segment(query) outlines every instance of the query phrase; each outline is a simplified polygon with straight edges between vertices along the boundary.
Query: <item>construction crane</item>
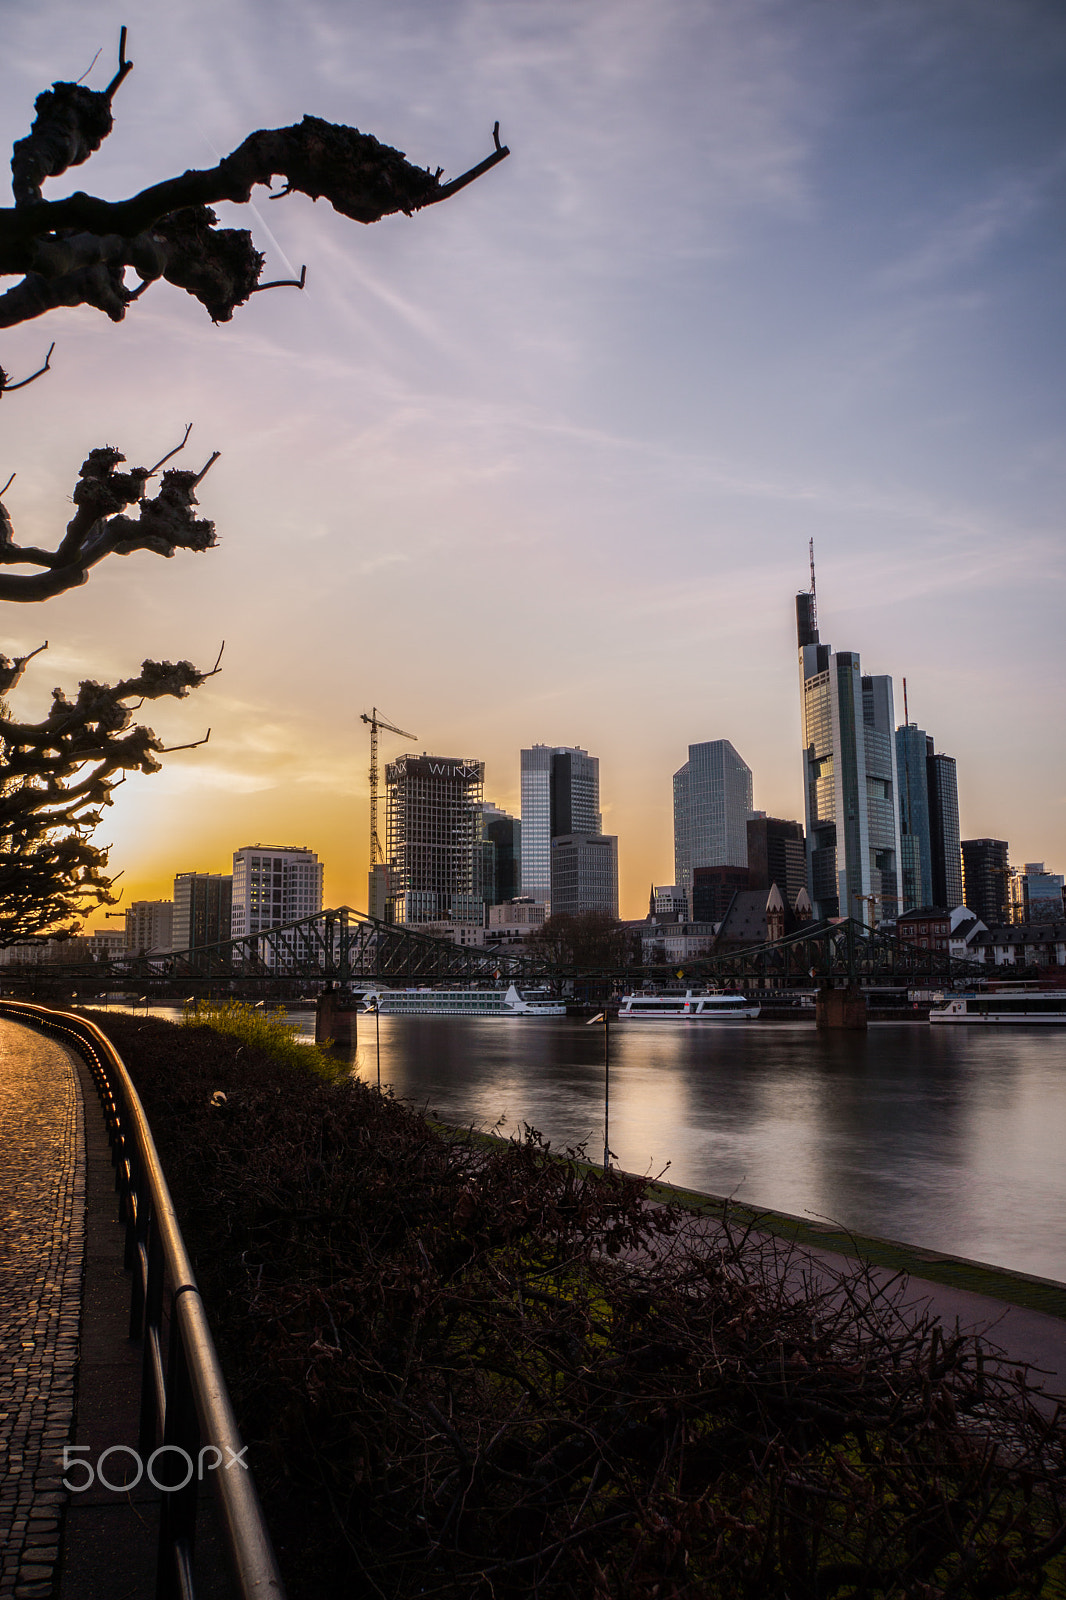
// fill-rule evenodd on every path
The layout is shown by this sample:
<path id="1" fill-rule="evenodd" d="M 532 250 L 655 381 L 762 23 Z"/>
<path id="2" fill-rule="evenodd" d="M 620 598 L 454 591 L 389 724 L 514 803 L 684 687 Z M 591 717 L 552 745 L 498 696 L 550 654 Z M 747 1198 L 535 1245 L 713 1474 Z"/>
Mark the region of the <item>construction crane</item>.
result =
<path id="1" fill-rule="evenodd" d="M 398 728 L 381 717 L 374 706 L 371 715 L 362 712 L 361 720 L 369 726 L 371 731 L 371 758 L 369 774 L 370 790 L 370 867 L 384 863 L 384 856 L 378 832 L 377 821 L 378 793 L 378 729 L 384 729 L 409 740 L 416 741 L 416 736 Z"/>

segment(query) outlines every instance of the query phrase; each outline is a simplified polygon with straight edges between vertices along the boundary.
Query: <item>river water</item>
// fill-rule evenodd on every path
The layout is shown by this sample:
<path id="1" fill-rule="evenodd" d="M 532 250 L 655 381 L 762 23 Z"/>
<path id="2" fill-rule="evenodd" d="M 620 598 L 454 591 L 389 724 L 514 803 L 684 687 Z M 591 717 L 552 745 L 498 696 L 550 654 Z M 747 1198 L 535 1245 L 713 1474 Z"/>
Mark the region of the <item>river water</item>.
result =
<path id="1" fill-rule="evenodd" d="M 921 1024 L 872 1024 L 865 1034 L 820 1033 L 810 1024 L 611 1024 L 609 1146 L 619 1167 L 761 1206 L 822 1218 L 852 1228 L 1066 1282 L 1066 1030 L 985 1029 Z M 604 1131 L 604 1029 L 573 1019 L 382 1018 L 380 1022 L 380 1078 L 396 1095 L 453 1123 L 514 1131 L 529 1123 L 559 1150 L 584 1144 L 591 1159 L 602 1159 Z M 353 1071 L 373 1082 L 378 1072 L 374 1019 L 366 1016 L 352 1052 Z M 303 1031 L 314 1031 L 310 1018 L 293 1016 Z"/>

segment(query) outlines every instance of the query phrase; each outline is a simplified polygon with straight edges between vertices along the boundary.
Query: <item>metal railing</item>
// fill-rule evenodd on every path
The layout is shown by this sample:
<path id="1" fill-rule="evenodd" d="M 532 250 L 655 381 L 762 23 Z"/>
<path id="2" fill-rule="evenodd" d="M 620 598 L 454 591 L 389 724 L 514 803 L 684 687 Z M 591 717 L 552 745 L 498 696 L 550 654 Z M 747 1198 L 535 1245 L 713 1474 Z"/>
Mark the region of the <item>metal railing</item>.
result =
<path id="1" fill-rule="evenodd" d="M 98 1088 L 109 1133 L 119 1195 L 119 1217 L 125 1226 L 125 1267 L 132 1272 L 130 1336 L 143 1344 L 139 1446 L 142 1454 L 172 1456 L 188 1468 L 186 1481 L 162 1493 L 157 1578 L 158 1600 L 195 1600 L 193 1553 L 199 1487 L 205 1475 L 216 1491 L 221 1534 L 239 1600 L 285 1600 L 285 1592 L 233 1412 L 205 1313 L 145 1112 L 123 1062 L 103 1032 L 91 1021 L 30 1003 L 0 1001 L 0 1014 L 45 1030 L 76 1049 L 88 1065 Z"/>

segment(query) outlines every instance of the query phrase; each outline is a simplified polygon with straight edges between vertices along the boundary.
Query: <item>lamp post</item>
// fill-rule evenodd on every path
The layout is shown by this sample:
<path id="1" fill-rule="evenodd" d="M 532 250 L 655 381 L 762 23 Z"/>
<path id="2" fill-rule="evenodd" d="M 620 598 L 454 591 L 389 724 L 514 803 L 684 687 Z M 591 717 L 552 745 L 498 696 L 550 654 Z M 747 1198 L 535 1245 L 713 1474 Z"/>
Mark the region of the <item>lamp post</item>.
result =
<path id="1" fill-rule="evenodd" d="M 373 1011 L 375 1018 L 376 1057 L 377 1071 L 377 1087 L 380 1092 L 381 1085 L 380 1056 L 380 1013 L 378 996 L 375 996 L 367 1002 L 367 1007 Z"/>
<path id="2" fill-rule="evenodd" d="M 610 1170 L 609 1130 L 609 1016 L 606 1009 L 589 1020 L 587 1026 L 602 1022 L 604 1029 L 604 1136 L 603 1167 L 604 1173 Z"/>

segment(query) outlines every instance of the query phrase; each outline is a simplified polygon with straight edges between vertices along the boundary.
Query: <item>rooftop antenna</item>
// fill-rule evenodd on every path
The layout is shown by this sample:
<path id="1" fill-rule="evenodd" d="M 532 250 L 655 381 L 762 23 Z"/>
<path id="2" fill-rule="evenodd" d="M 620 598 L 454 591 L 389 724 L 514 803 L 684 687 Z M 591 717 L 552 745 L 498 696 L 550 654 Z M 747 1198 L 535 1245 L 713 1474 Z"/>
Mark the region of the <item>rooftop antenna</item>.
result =
<path id="1" fill-rule="evenodd" d="M 810 619 L 811 628 L 816 639 L 818 626 L 817 617 L 816 585 L 815 574 L 814 542 L 812 535 L 809 542 L 810 576 L 810 594 L 811 598 Z"/>

